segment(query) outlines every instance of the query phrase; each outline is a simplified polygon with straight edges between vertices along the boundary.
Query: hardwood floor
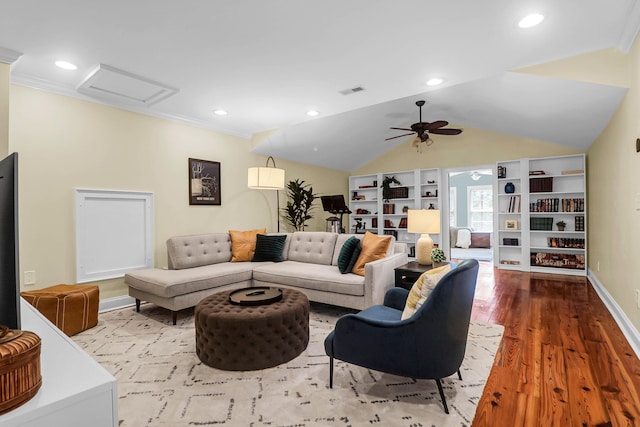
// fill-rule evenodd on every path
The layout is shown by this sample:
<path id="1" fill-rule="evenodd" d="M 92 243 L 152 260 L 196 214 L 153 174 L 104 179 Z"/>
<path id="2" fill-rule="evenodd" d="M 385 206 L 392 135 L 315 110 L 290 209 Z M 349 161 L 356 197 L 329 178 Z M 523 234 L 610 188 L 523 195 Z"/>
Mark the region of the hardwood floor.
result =
<path id="1" fill-rule="evenodd" d="M 480 269 L 472 319 L 505 326 L 504 336 L 473 422 L 473 427 L 566 426 L 640 426 L 640 362 L 612 317 L 586 278 L 545 274 L 534 274 L 494 269 L 490 263 L 483 262 Z"/>

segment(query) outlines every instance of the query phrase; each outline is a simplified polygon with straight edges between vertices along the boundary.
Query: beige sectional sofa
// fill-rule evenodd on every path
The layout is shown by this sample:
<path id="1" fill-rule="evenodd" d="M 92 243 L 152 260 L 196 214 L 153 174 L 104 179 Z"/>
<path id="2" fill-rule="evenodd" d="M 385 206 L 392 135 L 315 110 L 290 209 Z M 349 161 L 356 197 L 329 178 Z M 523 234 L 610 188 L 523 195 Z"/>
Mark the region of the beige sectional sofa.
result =
<path id="1" fill-rule="evenodd" d="M 286 235 L 282 262 L 231 262 L 232 244 L 229 233 L 219 233 L 174 237 L 167 241 L 168 269 L 157 268 L 134 271 L 125 275 L 125 282 L 129 288 L 129 295 L 135 298 L 138 311 L 141 301 L 147 301 L 172 311 L 175 325 L 177 311 L 194 306 L 203 298 L 215 292 L 252 286 L 273 286 L 296 289 L 304 293 L 312 301 L 359 309 L 382 303 L 386 290 L 394 286 L 394 269 L 407 262 L 406 245 L 393 240 L 385 257 L 365 264 L 365 277 L 351 273 L 341 274 L 337 265 L 338 257 L 345 241 L 352 236 L 362 239 L 362 235 L 341 234 L 326 232 L 296 232 L 292 233 L 280 233 Z"/>

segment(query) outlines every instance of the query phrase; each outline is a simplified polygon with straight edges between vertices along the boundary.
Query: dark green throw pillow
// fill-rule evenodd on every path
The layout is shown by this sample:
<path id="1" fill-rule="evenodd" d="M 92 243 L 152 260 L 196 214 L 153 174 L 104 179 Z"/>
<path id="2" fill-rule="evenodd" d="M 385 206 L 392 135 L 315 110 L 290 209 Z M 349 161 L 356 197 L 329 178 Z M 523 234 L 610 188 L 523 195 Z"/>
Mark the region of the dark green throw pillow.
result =
<path id="1" fill-rule="evenodd" d="M 360 247 L 360 240 L 355 237 L 351 237 L 344 242 L 337 260 L 337 264 L 340 272 L 343 274 L 349 273 L 354 265 L 349 266 L 353 254 L 356 249 Z"/>
<path id="2" fill-rule="evenodd" d="M 360 242 L 359 241 L 358 245 L 352 255 L 348 265 L 347 264 L 346 272 L 352 272 L 352 270 L 362 250 L 362 247 Z"/>
<path id="3" fill-rule="evenodd" d="M 287 235 L 269 235 L 257 234 L 256 239 L 256 247 L 252 261 L 257 262 L 269 261 L 278 262 L 283 262 L 283 251 Z"/>

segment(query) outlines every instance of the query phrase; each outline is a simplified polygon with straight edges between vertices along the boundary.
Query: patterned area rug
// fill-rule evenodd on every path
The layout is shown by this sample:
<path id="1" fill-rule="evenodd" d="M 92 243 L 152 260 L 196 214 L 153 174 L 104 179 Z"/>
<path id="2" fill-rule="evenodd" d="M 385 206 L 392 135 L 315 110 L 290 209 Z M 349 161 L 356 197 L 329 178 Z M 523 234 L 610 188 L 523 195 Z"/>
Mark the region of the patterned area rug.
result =
<path id="1" fill-rule="evenodd" d="M 100 314 L 98 326 L 72 337 L 76 342 L 117 378 L 118 385 L 120 426 L 250 426 L 255 427 L 366 426 L 370 425 L 412 427 L 470 426 L 503 333 L 503 326 L 471 323 L 466 357 L 461 369 L 463 381 L 454 376 L 442 380 L 451 415 L 444 414 L 435 381 L 409 379 L 381 373 L 338 361 L 335 365 L 333 390 L 328 388 L 329 360 L 324 351 L 323 343 L 338 317 L 350 311 L 313 303 L 310 318 L 310 342 L 306 351 L 292 361 L 277 367 L 258 371 L 236 372 L 218 370 L 202 364 L 195 354 L 195 336 L 192 316 L 179 315 L 178 325 L 172 326 L 168 311 L 146 304 L 138 314 L 131 308 Z"/>

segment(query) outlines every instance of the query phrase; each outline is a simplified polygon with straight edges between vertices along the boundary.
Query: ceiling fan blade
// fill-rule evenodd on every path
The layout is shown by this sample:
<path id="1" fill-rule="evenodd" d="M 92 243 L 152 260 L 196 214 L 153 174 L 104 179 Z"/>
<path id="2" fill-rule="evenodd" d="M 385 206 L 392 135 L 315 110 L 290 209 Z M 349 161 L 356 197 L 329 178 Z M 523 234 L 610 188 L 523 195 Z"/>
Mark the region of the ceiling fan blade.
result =
<path id="1" fill-rule="evenodd" d="M 439 120 L 440 121 L 435 121 L 428 124 L 427 128 L 428 130 L 432 130 L 444 127 L 444 126 L 448 125 L 448 122 L 447 121 Z"/>
<path id="2" fill-rule="evenodd" d="M 463 132 L 462 131 L 461 129 L 446 128 L 448 129 L 438 129 L 430 130 L 429 132 L 433 134 L 448 135 L 457 135 Z"/>
<path id="3" fill-rule="evenodd" d="M 412 129 L 404 128 L 392 127 L 389 129 L 399 130 L 412 131 Z"/>
<path id="4" fill-rule="evenodd" d="M 398 138 L 407 136 L 412 135 L 413 135 L 413 132 L 411 133 L 396 136 L 394 137 L 386 138 L 385 141 Z"/>

